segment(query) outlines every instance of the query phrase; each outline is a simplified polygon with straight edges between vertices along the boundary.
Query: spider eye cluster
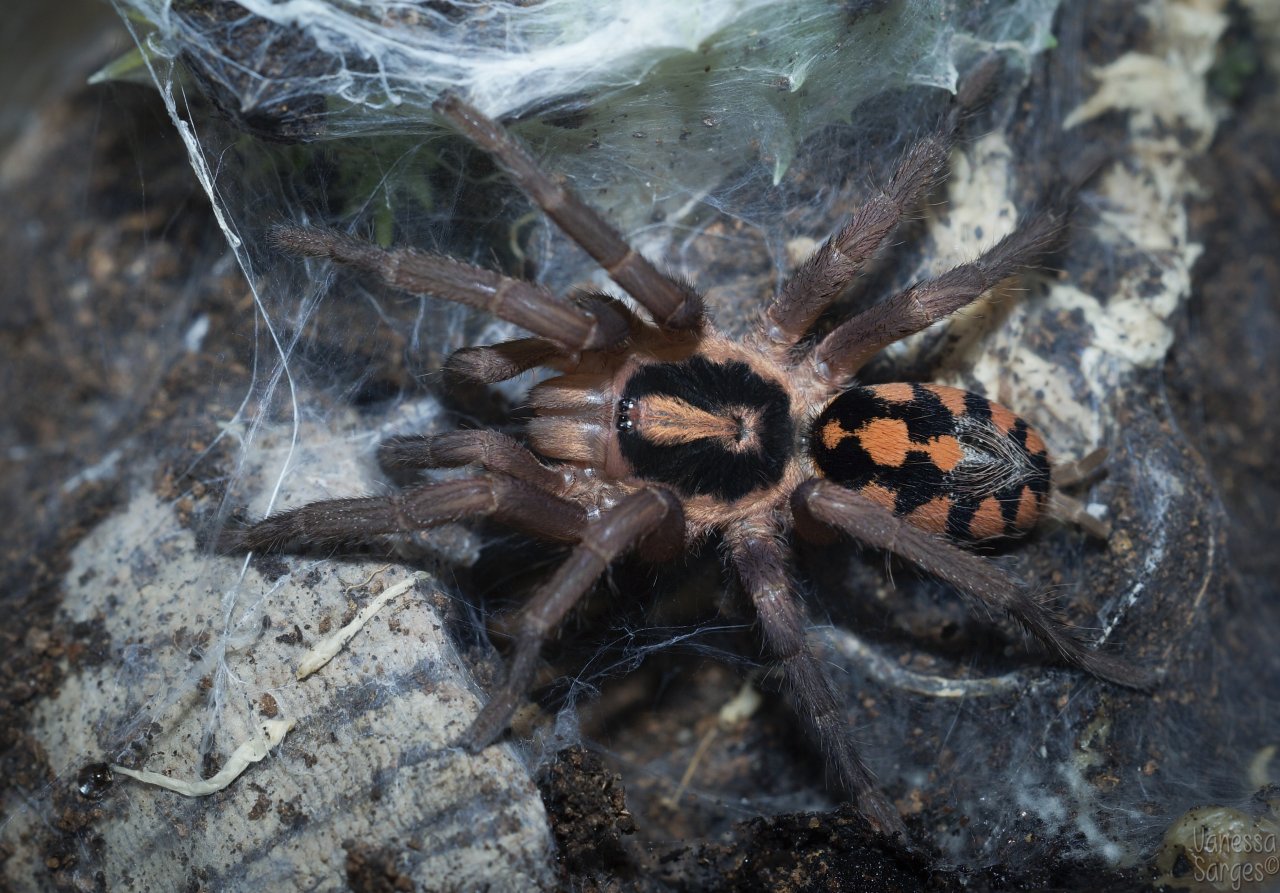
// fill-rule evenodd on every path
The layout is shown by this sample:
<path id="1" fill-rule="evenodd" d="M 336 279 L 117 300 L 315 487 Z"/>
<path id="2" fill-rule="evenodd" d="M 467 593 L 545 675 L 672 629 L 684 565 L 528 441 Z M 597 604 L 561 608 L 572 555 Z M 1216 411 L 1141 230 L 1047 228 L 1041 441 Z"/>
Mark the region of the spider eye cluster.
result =
<path id="1" fill-rule="evenodd" d="M 616 425 L 619 432 L 631 432 L 634 428 L 634 424 L 629 415 L 636 405 L 635 400 L 628 398 L 624 398 L 618 402 L 618 406 L 617 421 Z"/>
<path id="2" fill-rule="evenodd" d="M 627 382 L 617 406 L 617 428 L 620 450 L 638 478 L 668 485 L 685 497 L 704 495 L 727 501 L 736 500 L 756 490 L 779 483 L 793 451 L 794 430 L 789 397 L 781 385 L 763 377 L 742 361 L 715 362 L 699 355 L 680 362 L 642 365 Z"/>
<path id="3" fill-rule="evenodd" d="M 1035 526 L 1046 504 L 1050 487 L 1050 463 L 1042 438 L 1023 418 L 977 394 L 939 385 L 892 384 L 849 389 L 834 399 L 812 423 L 808 445 L 816 467 L 827 479 L 859 492 L 920 528 L 964 542 L 1025 535 Z"/>

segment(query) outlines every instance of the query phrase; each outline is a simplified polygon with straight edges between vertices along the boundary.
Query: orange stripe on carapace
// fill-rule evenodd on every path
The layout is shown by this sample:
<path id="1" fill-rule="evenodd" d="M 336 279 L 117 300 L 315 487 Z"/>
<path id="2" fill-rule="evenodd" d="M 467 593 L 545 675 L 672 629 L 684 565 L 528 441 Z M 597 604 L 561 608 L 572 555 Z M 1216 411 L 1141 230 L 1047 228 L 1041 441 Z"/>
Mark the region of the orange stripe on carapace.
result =
<path id="1" fill-rule="evenodd" d="M 960 417 L 966 413 L 966 391 L 956 388 L 939 385 L 928 384 L 923 387 L 934 394 L 953 416 Z"/>
<path id="2" fill-rule="evenodd" d="M 939 496 L 918 507 L 905 516 L 905 520 L 913 526 L 926 531 L 941 534 L 946 532 L 947 519 L 953 503 L 951 499 L 945 496 Z"/>
<path id="3" fill-rule="evenodd" d="M 695 440 L 712 438 L 728 441 L 736 439 L 739 433 L 739 426 L 731 419 L 696 407 L 681 399 L 666 395 L 655 395 L 642 398 L 630 412 L 630 417 L 636 426 L 636 430 L 653 443 L 663 445 L 687 443 Z"/>
<path id="4" fill-rule="evenodd" d="M 881 466 L 898 467 L 904 463 L 908 451 L 911 447 L 907 422 L 896 419 L 879 418 L 869 420 L 858 429 L 856 434 L 862 447 L 871 458 L 874 463 Z"/>
<path id="5" fill-rule="evenodd" d="M 872 386 L 869 389 L 882 399 L 892 403 L 908 403 L 915 398 L 913 387 L 910 383 L 891 383 Z"/>
<path id="6" fill-rule="evenodd" d="M 993 496 L 983 500 L 970 522 L 969 526 L 970 536 L 976 540 L 1005 536 L 1005 526 L 1000 501 Z"/>

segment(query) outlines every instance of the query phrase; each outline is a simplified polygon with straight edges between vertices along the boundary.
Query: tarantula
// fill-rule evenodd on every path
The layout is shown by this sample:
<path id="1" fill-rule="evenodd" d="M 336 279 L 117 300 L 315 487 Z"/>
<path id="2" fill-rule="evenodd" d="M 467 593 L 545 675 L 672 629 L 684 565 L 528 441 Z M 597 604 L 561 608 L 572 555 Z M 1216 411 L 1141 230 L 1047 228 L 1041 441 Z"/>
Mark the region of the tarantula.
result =
<path id="1" fill-rule="evenodd" d="M 818 318 L 885 245 L 899 222 L 942 177 L 960 117 L 986 88 L 981 72 L 964 86 L 939 129 L 906 152 L 891 180 L 797 270 L 762 310 L 754 333 L 738 342 L 717 331 L 692 284 L 660 272 L 571 190 L 548 176 L 506 130 L 455 95 L 438 100 L 435 110 L 498 161 L 525 193 L 636 301 L 642 314 L 601 293 L 563 298 L 538 285 L 415 249 L 386 250 L 331 229 L 278 227 L 273 238 L 287 253 L 331 259 L 377 276 L 397 289 L 476 306 L 532 332 L 535 337 L 457 351 L 446 370 L 479 382 L 496 383 L 538 366 L 558 373 L 531 388 L 528 444 L 487 429 L 391 438 L 379 447 L 379 463 L 388 472 L 474 465 L 470 478 L 417 483 L 396 495 L 318 501 L 228 532 L 223 546 L 234 551 L 327 548 L 484 516 L 544 540 L 573 544 L 569 555 L 518 615 L 507 675 L 459 742 L 470 750 L 484 749 L 504 731 L 533 680 L 542 645 L 613 561 L 630 550 L 651 561 L 665 560 L 715 534 L 753 604 L 765 645 L 781 672 L 791 699 L 845 790 L 885 833 L 906 833 L 851 741 L 844 706 L 806 639 L 806 619 L 794 587 L 789 534 L 822 541 L 841 534 L 898 555 L 982 605 L 1004 611 L 1066 663 L 1117 685 L 1145 689 L 1154 677 L 1112 655 L 1091 650 L 1035 596 L 965 544 L 1025 534 L 1047 513 L 1076 521 L 1105 536 L 1105 529 L 1060 489 L 1096 466 L 1099 454 L 1052 470 L 1043 440 L 1022 418 L 976 394 L 930 384 L 853 385 L 854 375 L 879 350 L 947 316 L 1044 255 L 1060 236 L 1061 213 L 1039 212 L 977 259 L 915 285 L 841 323 L 819 339 L 806 339 Z"/>

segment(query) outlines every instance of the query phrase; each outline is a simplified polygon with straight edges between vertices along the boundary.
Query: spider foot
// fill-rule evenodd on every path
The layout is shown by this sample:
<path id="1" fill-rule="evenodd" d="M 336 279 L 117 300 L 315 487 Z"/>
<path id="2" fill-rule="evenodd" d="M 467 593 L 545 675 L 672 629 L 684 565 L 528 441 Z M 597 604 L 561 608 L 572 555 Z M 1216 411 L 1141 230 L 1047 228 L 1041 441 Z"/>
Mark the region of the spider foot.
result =
<path id="1" fill-rule="evenodd" d="M 479 753 L 497 740 L 509 726 L 517 708 L 519 696 L 508 692 L 499 692 L 485 704 L 464 733 L 453 744 L 472 754 Z"/>
<path id="2" fill-rule="evenodd" d="M 812 720 L 815 736 L 827 747 L 828 775 L 838 780 L 840 786 L 874 830 L 899 846 L 910 848 L 910 839 L 897 809 L 880 788 L 874 775 L 861 759 L 853 743 L 846 723 L 841 719 L 837 720 L 838 712 L 825 715 L 813 715 Z"/>
<path id="3" fill-rule="evenodd" d="M 508 668 L 507 678 L 501 686 L 496 689 L 466 730 L 455 743 L 470 753 L 477 753 L 493 743 L 509 726 L 516 711 L 532 684 L 534 678 L 540 644 L 540 639 L 536 637 L 523 637 L 517 641 L 517 646 Z"/>
<path id="4" fill-rule="evenodd" d="M 1081 669 L 1098 678 L 1119 686 L 1143 692 L 1148 692 L 1154 689 L 1160 681 L 1161 675 L 1158 671 L 1138 665 L 1122 657 L 1097 650 L 1084 649 L 1080 654 L 1068 656 L 1068 661 Z"/>
<path id="5" fill-rule="evenodd" d="M 877 789 L 863 792 L 856 800 L 857 807 L 862 816 L 868 820 L 873 829 L 895 844 L 908 849 L 912 848 L 911 840 L 896 808 L 883 793 Z"/>
<path id="6" fill-rule="evenodd" d="M 499 732 L 493 732 L 489 730 L 490 723 L 482 722 L 484 716 L 478 716 L 463 734 L 453 742 L 453 746 L 458 747 L 470 754 L 477 754 L 484 750 L 491 743 L 495 740 Z"/>

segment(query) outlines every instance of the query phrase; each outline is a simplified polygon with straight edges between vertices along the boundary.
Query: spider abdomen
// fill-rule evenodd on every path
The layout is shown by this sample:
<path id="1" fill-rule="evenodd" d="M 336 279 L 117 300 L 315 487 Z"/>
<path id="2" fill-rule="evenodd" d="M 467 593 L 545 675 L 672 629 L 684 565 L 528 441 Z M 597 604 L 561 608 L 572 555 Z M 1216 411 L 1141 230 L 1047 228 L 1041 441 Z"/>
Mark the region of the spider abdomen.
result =
<path id="1" fill-rule="evenodd" d="M 849 389 L 834 399 L 816 418 L 810 430 L 809 450 L 819 473 L 828 479 L 859 492 L 920 528 L 964 542 L 1025 535 L 1037 524 L 1049 496 L 1050 461 L 1042 438 L 1023 418 L 975 393 L 938 385 L 899 383 Z"/>

